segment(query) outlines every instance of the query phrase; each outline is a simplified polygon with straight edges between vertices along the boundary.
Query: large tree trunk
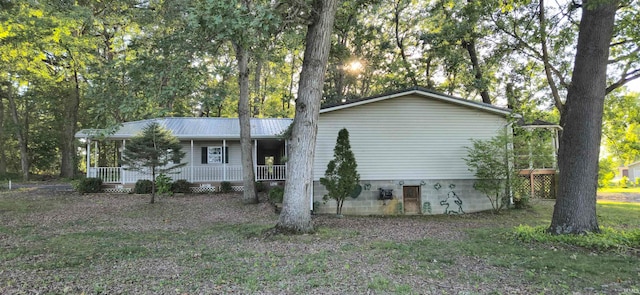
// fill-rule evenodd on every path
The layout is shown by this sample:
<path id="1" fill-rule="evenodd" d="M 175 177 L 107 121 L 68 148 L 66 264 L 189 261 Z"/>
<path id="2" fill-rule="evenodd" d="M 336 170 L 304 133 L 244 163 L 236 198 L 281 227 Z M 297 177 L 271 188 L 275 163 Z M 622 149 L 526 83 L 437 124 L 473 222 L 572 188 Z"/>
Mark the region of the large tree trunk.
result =
<path id="1" fill-rule="evenodd" d="M 306 45 L 298 89 L 298 96 L 295 107 L 296 113 L 292 128 L 292 134 L 289 144 L 290 150 L 283 205 L 277 228 L 282 231 L 296 233 L 304 233 L 313 231 L 310 211 L 312 184 L 312 170 L 316 144 L 317 126 L 322 95 L 323 85 L 330 46 L 330 41 L 337 8 L 338 0 L 315 0 L 313 6 L 313 13 L 314 21 L 309 25 L 306 38 Z"/>
<path id="2" fill-rule="evenodd" d="M 561 124 L 564 130 L 561 139 L 559 153 L 559 189 L 549 232 L 559 234 L 594 232 L 599 231 L 596 213 L 596 197 L 598 170 L 598 158 L 600 149 L 601 129 L 606 83 L 606 70 L 609 53 L 609 45 L 612 35 L 618 1 L 611 1 L 601 4 L 584 1 L 572 79 L 561 119 Z"/>
<path id="3" fill-rule="evenodd" d="M 61 141 L 60 145 L 61 151 L 61 156 L 60 177 L 67 178 L 74 178 L 76 169 L 75 164 L 76 149 L 75 144 L 75 137 L 74 137 L 77 127 L 79 105 L 80 103 L 80 91 L 79 80 L 77 71 L 74 70 L 74 85 L 73 94 L 66 98 L 63 98 L 63 113 Z"/>
<path id="4" fill-rule="evenodd" d="M 239 77 L 238 79 L 240 94 L 238 102 L 238 113 L 240 125 L 241 156 L 243 176 L 243 203 L 247 204 L 258 203 L 258 199 L 255 187 L 255 178 L 252 154 L 251 129 L 250 123 L 251 115 L 249 104 L 249 70 L 248 66 L 249 52 L 243 45 L 234 42 L 234 45 L 239 72 Z"/>

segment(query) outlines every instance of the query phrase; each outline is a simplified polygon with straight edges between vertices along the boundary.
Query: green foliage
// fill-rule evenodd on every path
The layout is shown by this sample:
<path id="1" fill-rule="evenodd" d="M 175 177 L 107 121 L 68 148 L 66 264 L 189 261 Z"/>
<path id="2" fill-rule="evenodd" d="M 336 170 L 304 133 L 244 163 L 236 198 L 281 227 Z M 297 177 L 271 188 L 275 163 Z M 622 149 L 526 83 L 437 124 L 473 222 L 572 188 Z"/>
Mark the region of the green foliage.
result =
<path id="1" fill-rule="evenodd" d="M 102 188 L 101 187 L 103 182 L 102 179 L 98 178 L 81 178 L 83 179 L 76 180 L 71 183 L 73 187 L 77 192 L 81 194 L 90 193 L 97 193 L 101 192 Z"/>
<path id="2" fill-rule="evenodd" d="M 257 192 L 264 192 L 267 188 L 266 184 L 263 182 L 258 181 L 258 182 L 255 183 L 255 188 Z"/>
<path id="3" fill-rule="evenodd" d="M 178 179 L 180 180 L 176 180 L 171 186 L 171 189 L 173 193 L 191 193 L 191 189 L 192 183 L 184 179 Z"/>
<path id="4" fill-rule="evenodd" d="M 220 191 L 223 193 L 228 193 L 232 191 L 232 186 L 230 182 L 224 181 L 220 183 Z"/>
<path id="5" fill-rule="evenodd" d="M 181 149 L 183 149 L 178 139 L 165 129 L 161 127 L 159 123 L 155 122 L 150 122 L 142 131 L 142 133 L 135 136 L 128 141 L 122 155 L 122 161 L 127 170 L 139 171 L 145 173 L 150 173 L 154 182 L 157 174 L 161 174 L 168 173 L 172 170 L 186 165 L 186 163 L 180 163 L 185 154 Z M 155 186 L 152 186 L 151 197 L 151 203 L 154 203 L 155 193 Z"/>
<path id="6" fill-rule="evenodd" d="M 518 239 L 527 243 L 535 242 L 546 243 L 559 243 L 587 248 L 597 250 L 620 249 L 624 250 L 628 248 L 640 248 L 640 229 L 636 229 L 622 230 L 609 227 L 600 227 L 601 233 L 589 233 L 581 235 L 555 235 L 547 232 L 548 226 L 537 226 L 521 225 L 515 228 L 515 234 Z"/>
<path id="7" fill-rule="evenodd" d="M 624 188 L 628 188 L 630 183 L 630 182 L 627 176 L 623 176 L 620 180 L 619 183 L 619 187 Z"/>
<path id="8" fill-rule="evenodd" d="M 166 175 L 165 174 L 161 174 L 156 177 L 156 178 L 155 182 L 157 190 L 158 193 L 171 195 L 173 194 L 172 187 L 172 179 Z"/>
<path id="9" fill-rule="evenodd" d="M 152 193 L 153 189 L 153 183 L 151 180 L 143 179 L 139 179 L 135 184 L 134 189 L 134 193 L 137 194 L 148 194 Z"/>
<path id="10" fill-rule="evenodd" d="M 608 187 L 612 180 L 615 176 L 615 167 L 616 167 L 615 163 L 611 157 L 607 157 L 609 158 L 599 159 L 598 182 L 598 187 L 603 188 Z"/>
<path id="11" fill-rule="evenodd" d="M 284 192 L 284 188 L 279 186 L 278 186 L 270 189 L 269 194 L 269 201 L 272 203 L 281 203 L 283 202 Z"/>
<path id="12" fill-rule="evenodd" d="M 320 178 L 320 182 L 327 189 L 328 193 L 323 196 L 324 200 L 332 199 L 336 200 L 337 204 L 336 214 L 340 216 L 344 200 L 351 195 L 357 197 L 359 193 L 355 194 L 359 186 L 360 176 L 357 172 L 357 165 L 355 157 L 351 150 L 349 138 L 349 134 L 348 129 L 344 128 L 339 131 L 336 144 L 334 150 L 334 158 L 328 163 L 324 178 Z"/>
<path id="13" fill-rule="evenodd" d="M 503 134 L 496 136 L 489 140 L 472 140 L 474 146 L 466 148 L 468 153 L 467 157 L 464 159 L 468 166 L 470 171 L 474 172 L 477 179 L 474 184 L 475 189 L 485 194 L 490 201 L 494 212 L 497 213 L 506 205 L 511 194 L 515 199 L 519 199 L 527 197 L 522 189 L 522 184 L 523 178 L 518 176 L 517 172 L 513 164 L 515 157 L 513 151 L 509 146 L 512 141 L 512 136 Z"/>

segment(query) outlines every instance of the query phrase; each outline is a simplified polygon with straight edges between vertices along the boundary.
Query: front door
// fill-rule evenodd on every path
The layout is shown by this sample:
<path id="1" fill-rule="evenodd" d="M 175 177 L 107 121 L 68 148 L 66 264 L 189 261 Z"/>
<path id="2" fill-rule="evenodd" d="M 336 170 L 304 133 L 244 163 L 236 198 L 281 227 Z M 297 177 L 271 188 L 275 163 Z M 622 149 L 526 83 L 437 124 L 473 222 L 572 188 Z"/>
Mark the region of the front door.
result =
<path id="1" fill-rule="evenodd" d="M 403 194 L 404 214 L 420 214 L 420 186 L 403 186 Z"/>

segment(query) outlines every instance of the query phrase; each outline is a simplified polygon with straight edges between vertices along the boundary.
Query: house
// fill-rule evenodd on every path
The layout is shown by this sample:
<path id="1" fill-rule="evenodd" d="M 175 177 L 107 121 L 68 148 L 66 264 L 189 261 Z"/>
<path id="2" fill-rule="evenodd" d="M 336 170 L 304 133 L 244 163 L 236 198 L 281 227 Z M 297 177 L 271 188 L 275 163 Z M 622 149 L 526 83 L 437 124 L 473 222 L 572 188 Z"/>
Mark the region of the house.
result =
<path id="1" fill-rule="evenodd" d="M 629 164 L 627 167 L 627 172 L 628 180 L 633 184 L 638 184 L 640 180 L 640 161 Z"/>
<path id="2" fill-rule="evenodd" d="M 358 197 L 344 202 L 343 214 L 460 214 L 492 209 L 488 198 L 474 189 L 475 173 L 469 170 L 464 160 L 473 139 L 489 139 L 501 133 L 511 132 L 511 110 L 482 103 L 466 100 L 420 88 L 409 89 L 323 107 L 320 112 L 313 175 L 312 206 L 319 213 L 335 213 L 335 201 L 324 203 L 322 199 L 326 191 L 319 181 L 331 159 L 339 129 L 348 128 L 351 146 L 358 164 L 361 181 L 362 191 Z M 173 179 L 186 179 L 204 188 L 216 186 L 221 180 L 240 184 L 242 175 L 240 166 L 239 127 L 237 119 L 212 118 L 163 118 L 154 119 L 180 139 L 187 154 L 185 158 L 188 163 Z M 257 181 L 283 181 L 286 175 L 286 144 L 281 135 L 291 123 L 291 119 L 251 119 L 256 177 Z M 100 177 L 119 188 L 130 186 L 138 179 L 148 177 L 119 167 L 100 167 L 96 163 L 99 154 L 90 143 L 98 138 L 96 130 L 82 130 L 75 135 L 87 141 L 87 176 Z M 117 141 L 119 150 L 151 120 L 126 123 L 105 138 Z"/>
<path id="3" fill-rule="evenodd" d="M 157 122 L 179 139 L 186 155 L 183 160 L 188 165 L 175 170 L 175 174 L 168 175 L 174 179 L 185 179 L 200 186 L 194 191 L 214 191 L 220 182 L 242 183 L 239 119 L 235 118 L 213 118 L 205 117 L 183 118 L 161 118 L 123 123 L 119 128 L 112 132 L 107 130 L 85 129 L 77 132 L 75 136 L 86 143 L 86 149 L 87 177 L 101 177 L 106 185 L 106 191 L 128 191 L 138 179 L 151 179 L 148 174 L 127 170 L 116 160 L 112 161 L 113 165 L 104 167 L 99 165 L 100 154 L 108 153 L 105 142 L 113 143 L 117 146 L 118 156 L 127 142 L 151 122 Z M 291 123 L 293 119 L 272 119 L 251 119 L 252 146 L 256 181 L 283 181 L 286 177 L 286 169 L 284 163 L 287 151 L 282 135 Z M 98 151 L 101 146 L 105 151 Z M 236 191 L 242 188 L 235 186 Z"/>
<path id="4" fill-rule="evenodd" d="M 327 192 L 318 180 L 323 177 L 328 163 L 333 158 L 333 150 L 339 130 L 345 128 L 349 131 L 351 147 L 356 159 L 363 189 L 358 198 L 346 200 L 341 211 L 345 214 L 458 214 L 492 209 L 487 197 L 474 189 L 475 173 L 470 171 L 464 160 L 472 139 L 484 140 L 511 130 L 509 118 L 512 114 L 510 110 L 446 95 L 421 88 L 413 88 L 405 90 L 324 107 L 320 112 L 316 151 L 313 172 L 313 199 L 317 212 L 335 212 L 335 201 L 323 203 L 322 198 Z M 381 199 L 381 190 L 391 191 L 393 199 Z"/>

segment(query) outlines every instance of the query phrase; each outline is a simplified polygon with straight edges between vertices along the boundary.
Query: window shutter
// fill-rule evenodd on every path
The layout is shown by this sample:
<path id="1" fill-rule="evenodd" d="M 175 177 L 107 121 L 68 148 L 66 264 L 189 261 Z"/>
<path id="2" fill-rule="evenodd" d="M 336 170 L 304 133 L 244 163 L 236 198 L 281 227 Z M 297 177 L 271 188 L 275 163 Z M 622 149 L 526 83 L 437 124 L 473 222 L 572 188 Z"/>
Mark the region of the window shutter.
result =
<path id="1" fill-rule="evenodd" d="M 201 150 L 201 163 L 203 164 L 207 164 L 208 162 L 208 148 L 206 147 L 202 147 Z"/>
<path id="2" fill-rule="evenodd" d="M 224 148 L 224 152 L 225 156 L 224 163 L 227 164 L 229 163 L 229 157 L 228 148 L 226 145 Z"/>

